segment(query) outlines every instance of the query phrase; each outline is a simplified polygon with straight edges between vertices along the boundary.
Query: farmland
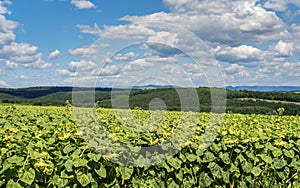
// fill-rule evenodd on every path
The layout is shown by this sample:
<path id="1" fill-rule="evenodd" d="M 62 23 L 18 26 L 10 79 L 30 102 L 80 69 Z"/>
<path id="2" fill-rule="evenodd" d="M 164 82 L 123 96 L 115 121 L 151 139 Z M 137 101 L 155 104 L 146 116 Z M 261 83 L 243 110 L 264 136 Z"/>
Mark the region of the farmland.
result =
<path id="1" fill-rule="evenodd" d="M 114 159 L 126 159 L 126 155 L 121 152 L 111 155 L 99 152 L 90 140 L 85 139 L 82 129 L 84 122 L 78 122 L 74 116 L 74 109 L 69 105 L 62 107 L 47 107 L 19 105 L 1 105 L 0 110 L 0 187 L 7 187 L 146 187 L 283 187 L 300 187 L 300 116 L 263 115 L 251 114 L 245 115 L 228 113 L 224 115 L 223 123 L 215 126 L 219 128 L 216 137 L 208 148 L 203 148 L 203 136 L 207 130 L 212 113 L 204 113 L 166 111 L 157 113 L 164 114 L 164 118 L 154 125 L 147 127 L 142 131 L 137 131 L 138 122 L 151 122 L 151 112 L 146 110 L 121 110 L 117 113 L 132 113 L 137 120 L 134 124 L 125 125 L 116 116 L 116 110 L 100 108 L 96 111 L 100 120 L 99 124 L 113 140 L 134 147 L 137 151 L 144 147 L 162 144 L 170 137 L 176 133 L 176 129 L 182 130 L 181 126 L 194 127 L 195 129 L 189 140 L 179 143 L 182 149 L 173 156 L 157 164 L 148 166 L 141 163 L 128 166 L 113 162 Z M 180 121 L 180 117 L 192 117 L 196 119 L 184 122 Z M 95 128 L 94 136 L 101 135 Z M 112 152 L 119 148 L 111 148 Z"/>

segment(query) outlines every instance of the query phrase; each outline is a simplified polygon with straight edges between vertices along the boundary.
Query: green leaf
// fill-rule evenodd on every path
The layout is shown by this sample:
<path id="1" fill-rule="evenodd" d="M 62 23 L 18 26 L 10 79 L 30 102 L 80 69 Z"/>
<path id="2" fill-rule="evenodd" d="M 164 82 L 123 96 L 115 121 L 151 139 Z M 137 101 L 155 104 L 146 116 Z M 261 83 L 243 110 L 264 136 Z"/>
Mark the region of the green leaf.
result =
<path id="1" fill-rule="evenodd" d="M 166 169 L 168 173 L 172 172 L 174 169 L 175 168 L 171 168 L 166 162 L 164 162 L 160 165 L 165 169 Z"/>
<path id="2" fill-rule="evenodd" d="M 259 143 L 255 143 L 255 147 L 256 149 L 260 149 L 264 148 L 264 145 Z"/>
<path id="3" fill-rule="evenodd" d="M 183 181 L 183 174 L 184 176 L 183 170 L 180 170 L 179 172 L 175 174 L 176 178 L 181 182 Z"/>
<path id="4" fill-rule="evenodd" d="M 221 178 L 223 173 L 223 169 L 217 164 L 213 162 L 212 162 L 210 163 L 209 163 L 208 167 L 213 175 L 213 176 L 217 178 Z"/>
<path id="5" fill-rule="evenodd" d="M 269 156 L 265 154 L 259 154 L 258 156 L 265 162 L 268 164 L 271 164 L 273 161 L 273 159 Z"/>
<path id="6" fill-rule="evenodd" d="M 100 177 L 105 178 L 106 178 L 106 170 L 104 166 L 102 164 L 98 170 L 96 168 L 95 171 Z"/>
<path id="7" fill-rule="evenodd" d="M 278 176 L 282 179 L 284 180 L 288 178 L 289 178 L 290 170 L 288 167 L 285 167 L 283 171 L 277 171 Z"/>
<path id="8" fill-rule="evenodd" d="M 2 174 L 8 169 L 14 166 L 10 163 L 4 163 L 0 172 L 0 174 Z"/>
<path id="9" fill-rule="evenodd" d="M 246 151 L 246 156 L 250 159 L 256 162 L 259 162 L 260 160 L 254 153 L 254 151 L 248 151 L 247 153 Z"/>
<path id="10" fill-rule="evenodd" d="M 246 173 L 250 173 L 253 167 L 253 164 L 249 162 L 245 161 L 244 161 L 241 166 L 242 166 L 243 171 Z"/>
<path id="11" fill-rule="evenodd" d="M 252 176 L 250 175 L 246 176 L 245 175 L 245 180 L 250 183 L 252 183 Z"/>
<path id="12" fill-rule="evenodd" d="M 291 149 L 291 150 L 284 149 L 283 151 L 285 156 L 289 158 L 294 158 L 294 156 L 295 152 Z"/>
<path id="13" fill-rule="evenodd" d="M 74 159 L 73 160 L 73 165 L 76 167 L 87 166 L 88 161 L 86 159 L 76 158 Z"/>
<path id="14" fill-rule="evenodd" d="M 134 168 L 133 167 L 129 167 L 119 166 L 119 171 L 122 176 L 123 179 L 125 180 L 130 179 L 130 178 L 132 175 L 134 171 Z"/>
<path id="15" fill-rule="evenodd" d="M 284 159 L 280 159 L 276 158 L 273 160 L 273 164 L 276 169 L 282 169 L 285 165 L 286 167 L 287 163 Z"/>
<path id="16" fill-rule="evenodd" d="M 9 163 L 16 164 L 20 164 L 24 161 L 24 157 L 20 157 L 20 156 L 15 155 L 7 159 L 8 164 Z"/>
<path id="17" fill-rule="evenodd" d="M 197 156 L 193 154 L 187 154 L 186 158 L 191 162 L 193 162 L 197 160 L 198 156 Z"/>
<path id="18" fill-rule="evenodd" d="M 275 147 L 274 149 L 273 147 L 272 153 L 274 157 L 278 157 L 282 155 L 282 151 L 279 149 Z"/>
<path id="19" fill-rule="evenodd" d="M 237 159 L 241 162 L 246 161 L 246 160 L 242 154 L 239 154 L 236 159 Z"/>
<path id="20" fill-rule="evenodd" d="M 63 152 L 66 154 L 68 154 L 76 148 L 71 146 L 72 145 L 68 145 L 64 147 Z"/>
<path id="21" fill-rule="evenodd" d="M 182 161 L 180 159 L 173 157 L 174 158 L 170 158 L 168 161 L 168 162 L 173 168 L 178 169 L 181 167 Z"/>
<path id="22" fill-rule="evenodd" d="M 64 165 L 66 169 L 68 172 L 72 172 L 73 170 L 73 164 L 71 160 L 67 160 Z"/>
<path id="23" fill-rule="evenodd" d="M 216 155 L 222 148 L 221 144 L 219 144 L 213 143 L 210 148 Z"/>
<path id="24" fill-rule="evenodd" d="M 290 166 L 294 168 L 299 171 L 300 171 L 300 161 L 294 158 L 290 164 Z"/>
<path id="25" fill-rule="evenodd" d="M 61 173 L 61 174 L 60 178 L 67 179 L 73 179 L 74 177 L 74 175 L 68 175 L 66 172 L 66 170 L 63 170 Z M 73 174 L 73 173 L 72 172 L 72 174 Z"/>
<path id="26" fill-rule="evenodd" d="M 177 184 L 176 183 L 173 179 L 170 178 L 168 181 L 167 187 L 170 188 L 179 188 L 179 185 Z"/>
<path id="27" fill-rule="evenodd" d="M 208 151 L 207 153 L 206 151 L 202 160 L 204 162 L 211 162 L 215 160 L 215 157 L 213 153 Z"/>
<path id="28" fill-rule="evenodd" d="M 90 153 L 89 152 L 87 156 L 94 161 L 97 162 L 100 160 L 101 156 L 98 154 Z"/>
<path id="29" fill-rule="evenodd" d="M 23 188 L 18 182 L 14 182 L 12 179 L 8 181 L 6 185 L 6 188 Z"/>
<path id="30" fill-rule="evenodd" d="M 29 185 L 31 185 L 33 182 L 35 178 L 35 170 L 31 168 L 28 170 L 24 171 L 20 171 L 19 174 L 19 179 L 23 182 Z"/>
<path id="31" fill-rule="evenodd" d="M 83 186 L 88 186 L 86 185 L 90 184 L 93 179 L 91 173 L 85 174 L 81 172 L 80 171 L 77 175 L 77 179 L 79 183 Z"/>
<path id="32" fill-rule="evenodd" d="M 183 179 L 182 186 L 183 187 L 194 187 L 195 183 L 195 181 L 193 177 L 189 176 L 188 177 Z"/>
<path id="33" fill-rule="evenodd" d="M 202 172 L 200 175 L 199 180 L 200 187 L 208 187 L 213 183 L 213 179 L 209 177 L 210 176 L 206 173 Z"/>
<path id="34" fill-rule="evenodd" d="M 220 152 L 219 155 L 219 156 L 224 163 L 226 164 L 230 164 L 230 158 L 228 153 L 224 153 Z"/>
<path id="35" fill-rule="evenodd" d="M 226 183 L 230 183 L 230 173 L 226 171 L 222 173 L 223 181 Z"/>
<path id="36" fill-rule="evenodd" d="M 253 168 L 252 168 L 251 172 L 255 177 L 259 176 L 262 171 L 259 167 L 255 167 Z"/>
<path id="37" fill-rule="evenodd" d="M 61 178 L 57 175 L 54 175 L 52 179 L 52 181 L 53 185 L 57 185 L 59 187 L 64 187 L 68 184 L 69 180 L 67 179 Z"/>
<path id="38" fill-rule="evenodd" d="M 231 166 L 229 170 L 231 173 L 235 172 L 239 172 L 239 168 L 233 164 L 231 164 Z"/>

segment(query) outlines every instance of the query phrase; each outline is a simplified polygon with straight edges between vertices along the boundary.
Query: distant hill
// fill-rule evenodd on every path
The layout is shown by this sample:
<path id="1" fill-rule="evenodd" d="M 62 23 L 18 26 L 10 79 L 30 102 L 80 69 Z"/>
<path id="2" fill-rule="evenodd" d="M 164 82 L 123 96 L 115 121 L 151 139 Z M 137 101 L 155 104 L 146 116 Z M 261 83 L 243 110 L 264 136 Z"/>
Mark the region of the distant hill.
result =
<path id="1" fill-rule="evenodd" d="M 230 90 L 244 90 L 253 91 L 270 92 L 283 92 L 296 91 L 300 91 L 300 86 L 227 86 L 226 88 Z"/>
<path id="2" fill-rule="evenodd" d="M 111 92 L 112 88 L 89 88 L 79 87 L 75 88 L 69 87 L 37 87 L 13 89 L 0 89 L 0 103 L 12 103 L 38 105 L 45 105 L 64 106 L 66 100 L 72 101 L 73 92 L 77 92 L 80 100 L 80 106 L 91 105 L 86 97 L 86 91 L 95 91 L 95 101 L 99 107 L 112 108 L 112 100 L 121 102 L 125 99 L 128 100 L 128 93 L 130 93 L 129 98 L 129 107 L 134 108 L 149 109 L 149 104 L 151 104 L 152 100 L 158 98 L 163 100 L 166 106 L 164 104 L 160 104 L 160 109 L 164 109 L 177 111 L 181 111 L 181 102 L 178 94 L 178 90 L 192 89 L 190 88 L 182 88 L 170 85 L 161 86 L 157 85 L 147 85 L 145 86 L 138 86 L 131 89 L 127 88 L 122 89 L 112 89 L 117 92 Z M 300 91 L 300 87 L 289 87 L 285 86 L 281 87 L 259 86 L 243 86 L 239 87 L 229 87 L 226 91 L 226 98 L 220 98 L 220 102 L 226 100 L 226 112 L 249 114 L 253 113 L 262 114 L 277 114 L 276 110 L 281 107 L 285 107 L 285 115 L 300 115 L 300 93 L 291 91 Z M 198 87 L 200 88 L 195 88 L 198 94 L 199 102 L 200 106 L 200 111 L 205 112 L 211 112 L 211 88 L 205 87 Z M 189 108 L 192 111 L 199 109 L 199 108 L 194 108 L 196 104 L 190 104 Z M 124 106 L 113 106 L 119 108 L 124 108 Z M 215 91 L 220 90 L 214 87 Z"/>
<path id="3" fill-rule="evenodd" d="M 167 85 L 160 85 L 148 84 L 150 85 L 138 86 L 133 86 L 133 89 L 161 89 L 166 88 L 164 89 L 169 88 L 180 88 L 179 86 Z"/>

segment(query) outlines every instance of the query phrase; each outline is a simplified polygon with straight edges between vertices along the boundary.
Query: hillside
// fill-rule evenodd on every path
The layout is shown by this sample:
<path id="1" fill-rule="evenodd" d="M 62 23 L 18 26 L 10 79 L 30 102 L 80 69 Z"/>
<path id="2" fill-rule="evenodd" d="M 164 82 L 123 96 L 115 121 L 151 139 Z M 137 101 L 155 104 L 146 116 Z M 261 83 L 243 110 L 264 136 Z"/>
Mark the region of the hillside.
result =
<path id="1" fill-rule="evenodd" d="M 296 92 L 264 92 L 241 90 L 227 90 L 226 91 L 226 112 L 249 114 L 253 113 L 260 114 L 277 114 L 276 110 L 281 107 L 285 107 L 285 115 L 300 115 L 300 93 Z M 79 93 L 83 93 L 89 91 L 94 88 L 53 87 L 35 87 L 31 88 L 7 89 L 0 89 L 0 102 L 5 103 L 13 103 L 39 105 L 49 105 L 60 106 L 65 105 L 66 100 L 72 101 L 72 91 Z M 177 90 L 184 90 L 189 88 L 154 88 L 156 87 L 151 85 L 152 89 L 138 88 L 130 90 L 128 89 L 118 89 L 118 93 L 112 97 L 114 101 L 121 101 L 128 95 L 125 93 L 130 93 L 129 100 L 129 104 L 130 108 L 134 108 L 149 109 L 149 105 L 153 99 L 158 98 L 162 99 L 164 101 L 166 109 L 173 111 L 181 111 L 181 102 L 178 95 Z M 101 107 L 111 108 L 112 106 L 111 88 L 95 88 L 95 100 L 100 108 Z M 211 88 L 201 87 L 197 89 L 200 107 L 200 111 L 205 112 L 209 112 L 211 109 Z M 191 105 L 191 110 L 196 109 Z M 158 108 L 164 109 L 164 105 Z M 118 108 L 125 108 L 121 106 Z"/>

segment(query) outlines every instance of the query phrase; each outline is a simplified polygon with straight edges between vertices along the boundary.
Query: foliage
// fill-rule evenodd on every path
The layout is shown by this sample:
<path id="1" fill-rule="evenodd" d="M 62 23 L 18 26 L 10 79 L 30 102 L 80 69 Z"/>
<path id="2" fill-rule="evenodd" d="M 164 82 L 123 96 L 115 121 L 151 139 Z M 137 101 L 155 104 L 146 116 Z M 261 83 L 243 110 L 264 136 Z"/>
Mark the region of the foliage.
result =
<path id="1" fill-rule="evenodd" d="M 277 109 L 278 115 L 282 116 L 284 113 L 285 109 L 282 107 L 281 107 Z"/>
<path id="2" fill-rule="evenodd" d="M 32 88 L 6 89 L 0 89 L 0 102 L 5 103 L 25 104 L 49 106 L 64 106 L 66 100 L 72 100 L 72 92 L 80 93 L 95 90 L 95 99 L 98 107 L 111 108 L 112 99 L 118 101 L 126 94 L 130 93 L 129 100 L 129 105 L 132 110 L 136 107 L 146 110 L 149 109 L 150 101 L 156 98 L 162 99 L 165 103 L 168 110 L 175 111 L 181 111 L 181 102 L 177 92 L 178 88 L 140 89 L 134 89 L 130 90 L 126 89 L 114 89 L 114 95 L 112 98 L 112 88 L 83 88 L 61 87 L 34 87 Z M 227 110 L 229 112 L 247 114 L 277 114 L 276 110 L 281 107 L 285 108 L 284 115 L 300 115 L 300 93 L 296 92 L 265 92 L 243 91 L 238 91 L 226 90 Z M 211 90 L 218 91 L 218 89 L 214 88 L 198 87 L 200 88 L 194 88 L 197 90 L 201 112 L 211 112 Z M 78 99 L 82 99 L 81 104 L 84 105 L 85 97 L 78 97 Z M 191 88 L 183 88 L 187 90 Z M 225 100 L 224 98 L 219 101 Z"/>
<path id="3" fill-rule="evenodd" d="M 83 140 L 82 135 L 78 133 L 71 106 L 61 107 L 47 107 L 25 106 L 15 105 L 17 106 L 0 106 L 0 187 L 133 187 L 300 187 L 300 165 L 300 116 L 279 116 L 226 114 L 224 122 L 214 143 L 205 151 L 199 150 L 199 145 L 211 114 L 207 113 L 201 113 L 197 115 L 198 119 L 193 122 L 186 123 L 196 123 L 196 132 L 189 142 L 183 143 L 183 149 L 172 158 L 158 165 L 147 167 L 125 167 L 111 162 L 98 154 Z M 156 130 L 139 134 L 123 126 L 115 118 L 112 109 L 99 109 L 98 112 L 101 118 L 101 124 L 121 142 L 138 146 L 150 146 L 164 141 L 177 128 L 179 112 L 168 112 L 164 123 Z M 149 111 L 133 110 L 134 115 L 139 119 L 145 121 L 149 118 Z"/>

